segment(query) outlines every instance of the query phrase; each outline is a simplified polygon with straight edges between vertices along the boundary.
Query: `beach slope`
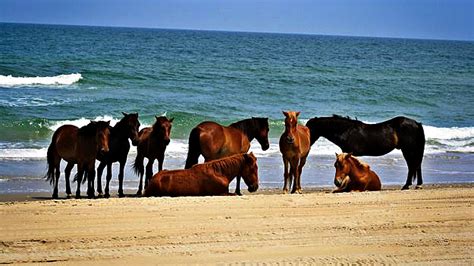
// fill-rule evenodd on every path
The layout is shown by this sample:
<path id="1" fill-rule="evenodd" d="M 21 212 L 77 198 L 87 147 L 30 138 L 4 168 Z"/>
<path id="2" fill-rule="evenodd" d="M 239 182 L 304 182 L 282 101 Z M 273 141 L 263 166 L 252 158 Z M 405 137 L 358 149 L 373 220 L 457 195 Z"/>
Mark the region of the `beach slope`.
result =
<path id="1" fill-rule="evenodd" d="M 23 263 L 56 262 L 62 264 L 96 263 L 107 264 L 118 262 L 135 264 L 140 263 L 170 264 L 183 263 L 213 264 L 220 263 L 303 263 L 307 264 L 336 263 L 407 263 L 474 264 L 474 211 L 472 206 L 474 191 L 471 186 L 447 188 L 434 188 L 422 190 L 334 194 L 322 192 L 308 192 L 302 195 L 248 195 L 239 197 L 136 198 L 85 200 L 52 200 L 0 203 L 0 263 Z"/>

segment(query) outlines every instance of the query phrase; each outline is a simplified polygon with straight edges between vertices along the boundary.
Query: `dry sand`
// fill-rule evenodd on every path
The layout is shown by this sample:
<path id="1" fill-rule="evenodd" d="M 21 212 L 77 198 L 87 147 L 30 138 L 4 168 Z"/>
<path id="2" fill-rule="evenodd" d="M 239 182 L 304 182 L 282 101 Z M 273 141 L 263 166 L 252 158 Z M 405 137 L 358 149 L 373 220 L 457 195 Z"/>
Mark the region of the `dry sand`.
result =
<path id="1" fill-rule="evenodd" d="M 472 184 L 461 187 L 428 188 L 421 190 L 334 194 L 314 191 L 299 195 L 286 195 L 271 193 L 233 197 L 139 198 L 80 200 L 49 200 L 0 203 L 0 263 L 24 263 L 55 262 L 59 264 L 105 264 L 114 263 L 135 265 L 139 263 L 150 264 L 239 264 L 243 263 L 288 264 L 380 263 L 391 264 L 405 263 L 473 264 L 474 231 L 473 220 L 474 216 L 472 204 L 474 196 Z"/>

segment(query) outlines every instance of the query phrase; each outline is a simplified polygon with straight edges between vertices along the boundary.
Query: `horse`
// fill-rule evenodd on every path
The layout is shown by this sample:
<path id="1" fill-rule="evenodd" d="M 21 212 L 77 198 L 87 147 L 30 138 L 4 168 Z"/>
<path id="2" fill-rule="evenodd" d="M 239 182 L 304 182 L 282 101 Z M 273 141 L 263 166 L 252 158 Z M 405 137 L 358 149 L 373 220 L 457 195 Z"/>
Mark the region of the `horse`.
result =
<path id="1" fill-rule="evenodd" d="M 290 186 L 293 178 L 294 180 L 293 187 L 291 193 L 296 193 L 301 194 L 301 174 L 310 150 L 310 134 L 309 129 L 305 126 L 298 124 L 297 120 L 300 113 L 292 111 L 288 112 L 283 111 L 285 118 L 285 130 L 281 136 L 279 142 L 279 147 L 282 154 L 284 167 L 284 185 L 283 192 L 287 194 Z M 288 164 L 291 166 L 288 172 Z"/>
<path id="2" fill-rule="evenodd" d="M 48 148 L 47 155 L 47 160 L 48 170 L 45 177 L 54 187 L 52 198 L 54 199 L 58 198 L 58 183 L 60 175 L 60 163 L 63 158 L 67 163 L 65 170 L 66 190 L 67 198 L 71 198 L 71 192 L 69 179 L 71 171 L 75 164 L 78 164 L 77 183 L 76 198 L 80 198 L 80 188 L 81 180 L 85 171 L 88 182 L 88 189 L 87 193 L 89 198 L 93 198 L 94 194 L 95 160 L 98 153 L 107 153 L 109 150 L 109 137 L 110 133 L 109 126 L 110 121 L 106 122 L 102 121 L 92 121 L 87 125 L 80 128 L 73 125 L 63 125 L 54 132 L 51 143 Z"/>
<path id="3" fill-rule="evenodd" d="M 119 181 L 119 186 L 118 193 L 119 197 L 123 197 L 123 187 L 124 169 L 130 148 L 130 144 L 128 140 L 130 138 L 132 145 L 137 146 L 138 142 L 138 133 L 140 124 L 138 118 L 138 113 L 129 114 L 122 112 L 124 117 L 113 127 L 109 128 L 110 132 L 109 145 L 109 152 L 105 154 L 98 153 L 97 158 L 100 162 L 100 163 L 97 169 L 97 191 L 99 197 L 105 196 L 107 198 L 110 196 L 109 191 L 109 185 L 112 175 L 112 163 L 117 162 L 120 164 L 118 177 Z M 106 185 L 105 190 L 105 195 L 103 195 L 101 178 L 103 171 L 107 165 Z"/>
<path id="4" fill-rule="evenodd" d="M 226 157 L 234 154 L 247 153 L 250 148 L 251 141 L 256 138 L 264 151 L 269 148 L 268 133 L 269 131 L 268 118 L 258 118 L 252 117 L 252 118 L 239 121 L 227 126 L 223 126 L 215 122 L 207 121 L 201 123 L 191 130 L 189 138 L 189 146 L 185 169 L 189 169 L 194 165 L 198 163 L 198 159 L 201 154 L 204 158 L 205 162 Z M 237 177 L 235 194 L 241 195 L 240 190 L 240 177 Z"/>
<path id="5" fill-rule="evenodd" d="M 353 157 L 351 153 L 345 153 L 337 154 L 336 152 L 336 160 L 334 166 L 336 170 L 334 181 L 335 186 L 338 188 L 332 191 L 334 193 L 342 192 L 359 191 L 377 191 L 381 190 L 381 184 L 380 179 L 376 173 L 370 169 L 370 166 L 359 159 L 355 157 Z"/>
<path id="6" fill-rule="evenodd" d="M 145 157 L 149 160 L 146 166 L 145 187 L 146 188 L 150 179 L 153 175 L 153 165 L 156 158 L 158 161 L 158 171 L 161 171 L 163 168 L 164 154 L 167 146 L 170 142 L 170 137 L 172 125 L 174 118 L 169 119 L 164 116 L 155 116 L 156 120 L 152 127 L 148 127 L 144 128 L 139 132 L 137 150 L 137 155 L 134 162 L 133 167 L 135 173 L 140 176 L 139 185 L 137 195 L 141 195 L 143 186 L 144 165 L 143 163 Z"/>
<path id="7" fill-rule="evenodd" d="M 351 153 L 357 156 L 379 156 L 384 155 L 395 149 L 401 149 L 403 155 L 406 161 L 408 168 L 408 173 L 406 182 L 402 189 L 408 189 L 416 178 L 417 182 L 416 188 L 421 188 L 423 183 L 422 176 L 421 165 L 423 158 L 425 143 L 425 136 L 422 124 L 412 119 L 401 116 L 376 124 L 366 124 L 360 121 L 336 115 L 331 117 L 316 117 L 309 120 L 306 125 L 310 129 L 311 135 L 311 146 L 315 143 L 319 137 L 324 137 L 338 146 L 346 153 Z"/>
<path id="8" fill-rule="evenodd" d="M 257 160 L 253 153 L 247 154 L 243 153 L 195 165 L 189 169 L 169 171 L 165 170 L 154 175 L 148 186 L 145 190 L 145 196 L 206 196 L 229 195 L 236 195 L 229 192 L 229 185 L 236 176 L 241 176 L 248 187 L 248 192 L 255 192 L 258 188 L 258 171 Z"/>

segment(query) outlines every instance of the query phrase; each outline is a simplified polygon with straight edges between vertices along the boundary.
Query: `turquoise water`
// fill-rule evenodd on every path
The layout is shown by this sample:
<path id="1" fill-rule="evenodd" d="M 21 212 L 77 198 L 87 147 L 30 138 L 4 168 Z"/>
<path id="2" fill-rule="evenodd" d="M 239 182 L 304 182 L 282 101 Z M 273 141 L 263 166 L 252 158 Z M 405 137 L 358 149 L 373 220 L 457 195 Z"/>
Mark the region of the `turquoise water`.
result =
<path id="1" fill-rule="evenodd" d="M 426 182 L 474 182 L 474 147 L 474 42 L 418 40 L 279 34 L 147 29 L 14 24 L 0 24 L 0 178 L 0 192 L 50 189 L 40 178 L 44 174 L 46 149 L 54 130 L 64 124 L 85 125 L 89 119 L 119 120 L 122 112 L 139 112 L 142 125 L 151 125 L 154 116 L 164 114 L 175 118 L 172 133 L 173 140 L 168 149 L 164 168 L 183 168 L 187 149 L 187 136 L 192 127 L 204 120 L 212 120 L 225 124 L 253 116 L 270 117 L 271 149 L 263 153 L 255 141 L 252 148 L 259 156 L 260 178 L 264 185 L 278 187 L 282 185 L 282 165 L 277 144 L 283 129 L 282 110 L 300 110 L 302 123 L 315 116 L 346 115 L 368 122 L 377 122 L 403 114 L 423 123 L 427 140 L 424 168 Z M 332 165 L 334 151 L 341 151 L 325 140 L 319 140 L 313 148 L 302 178 L 303 184 L 331 186 L 334 173 Z M 383 157 L 365 158 L 382 177 L 383 184 L 402 184 L 406 176 L 406 167 L 399 151 Z M 128 170 L 126 177 L 131 187 L 135 187 L 137 178 Z M 135 150 L 131 150 L 129 162 L 133 159 Z M 17 185 L 26 181 L 26 188 Z"/>

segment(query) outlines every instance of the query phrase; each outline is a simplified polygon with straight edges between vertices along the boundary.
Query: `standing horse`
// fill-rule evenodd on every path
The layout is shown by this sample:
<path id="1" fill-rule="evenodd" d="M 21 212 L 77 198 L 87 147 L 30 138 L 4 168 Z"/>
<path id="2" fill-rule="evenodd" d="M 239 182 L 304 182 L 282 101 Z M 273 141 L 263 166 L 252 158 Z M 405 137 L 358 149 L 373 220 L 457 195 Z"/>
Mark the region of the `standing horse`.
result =
<path id="1" fill-rule="evenodd" d="M 185 169 L 189 169 L 194 165 L 198 163 L 199 156 L 202 155 L 206 162 L 217 159 L 236 154 L 247 153 L 250 148 L 250 143 L 255 137 L 264 151 L 269 148 L 268 133 L 269 131 L 268 118 L 252 118 L 239 121 L 227 126 L 223 126 L 217 123 L 209 121 L 203 122 L 192 129 L 189 138 L 189 146 Z M 240 195 L 240 177 L 237 177 L 237 181 L 235 193 Z"/>
<path id="2" fill-rule="evenodd" d="M 248 187 L 248 192 L 255 192 L 258 188 L 258 171 L 257 160 L 253 153 L 248 154 L 239 154 L 208 162 L 202 164 L 198 164 L 189 169 L 169 171 L 165 170 L 154 175 L 145 191 L 145 196 L 202 196 L 225 195 L 234 195 L 229 192 L 229 185 L 236 176 L 241 176 Z"/>
<path id="3" fill-rule="evenodd" d="M 85 172 L 88 179 L 88 189 L 87 193 L 89 198 L 94 198 L 95 159 L 98 153 L 106 153 L 109 149 L 109 122 L 98 121 L 98 122 L 91 121 L 89 124 L 80 128 L 72 125 L 64 125 L 57 129 L 53 135 L 52 140 L 47 152 L 47 158 L 48 170 L 45 177 L 54 187 L 52 198 L 58 198 L 58 182 L 60 175 L 60 163 L 62 158 L 68 163 L 65 169 L 66 189 L 68 199 L 71 195 L 70 183 L 69 180 L 71 171 L 75 164 L 78 164 L 77 183 L 76 198 L 80 198 L 80 190 L 81 180 Z"/>
<path id="4" fill-rule="evenodd" d="M 395 149 L 401 149 L 403 155 L 408 166 L 408 173 L 406 182 L 402 189 L 407 189 L 412 185 L 412 181 L 417 179 L 417 184 L 416 188 L 421 188 L 423 183 L 422 178 L 421 164 L 423 158 L 425 143 L 425 137 L 422 125 L 414 120 L 400 116 L 378 124 L 366 124 L 360 121 L 335 115 L 332 117 L 316 117 L 309 120 L 306 125 L 311 130 L 311 145 L 321 136 L 326 138 L 341 148 L 344 153 L 352 153 L 356 156 L 379 156 L 384 155 Z"/>
<path id="5" fill-rule="evenodd" d="M 284 187 L 283 189 L 284 193 L 288 193 L 288 191 L 291 186 L 292 179 L 294 179 L 293 190 L 292 188 L 291 193 L 302 193 L 301 188 L 301 175 L 302 169 L 306 162 L 306 159 L 310 150 L 310 134 L 309 129 L 305 126 L 299 125 L 297 121 L 300 112 L 294 112 L 292 111 L 288 112 L 282 111 L 286 118 L 285 119 L 285 132 L 281 135 L 279 143 L 280 150 L 282 154 L 284 166 Z M 288 163 L 291 166 L 288 172 Z"/>
<path id="6" fill-rule="evenodd" d="M 336 152 L 336 161 L 334 165 L 336 170 L 334 182 L 337 188 L 332 193 L 358 191 L 377 191 L 381 190 L 381 184 L 380 180 L 378 176 L 375 172 L 370 169 L 370 166 L 355 157 L 353 157 L 351 153 L 345 153 L 337 154 Z"/>
<path id="7" fill-rule="evenodd" d="M 158 161 L 158 171 L 161 171 L 163 167 L 164 155 L 167 146 L 170 142 L 170 137 L 173 119 L 174 118 L 169 119 L 164 116 L 155 116 L 156 120 L 152 127 L 143 128 L 139 133 L 137 151 L 137 155 L 133 167 L 136 174 L 140 176 L 139 185 L 137 195 L 141 195 L 143 187 L 144 164 L 143 163 L 145 157 L 149 160 L 146 166 L 145 187 L 146 188 L 150 179 L 153 175 L 153 165 L 156 158 Z"/>
<path id="8" fill-rule="evenodd" d="M 132 142 L 132 145 L 136 146 L 138 142 L 138 133 L 140 124 L 138 118 L 138 113 L 128 114 L 121 112 L 124 116 L 115 126 L 110 128 L 109 148 L 109 152 L 105 154 L 98 154 L 97 158 L 100 162 L 100 163 L 97 169 L 97 188 L 98 196 L 101 197 L 103 193 L 102 188 L 101 176 L 104 169 L 107 165 L 106 185 L 105 190 L 105 197 L 109 198 L 109 185 L 112 175 L 112 163 L 119 162 L 120 165 L 118 178 L 119 180 L 119 186 L 118 193 L 119 197 L 123 197 L 123 185 L 124 169 L 130 148 L 129 138 Z"/>

